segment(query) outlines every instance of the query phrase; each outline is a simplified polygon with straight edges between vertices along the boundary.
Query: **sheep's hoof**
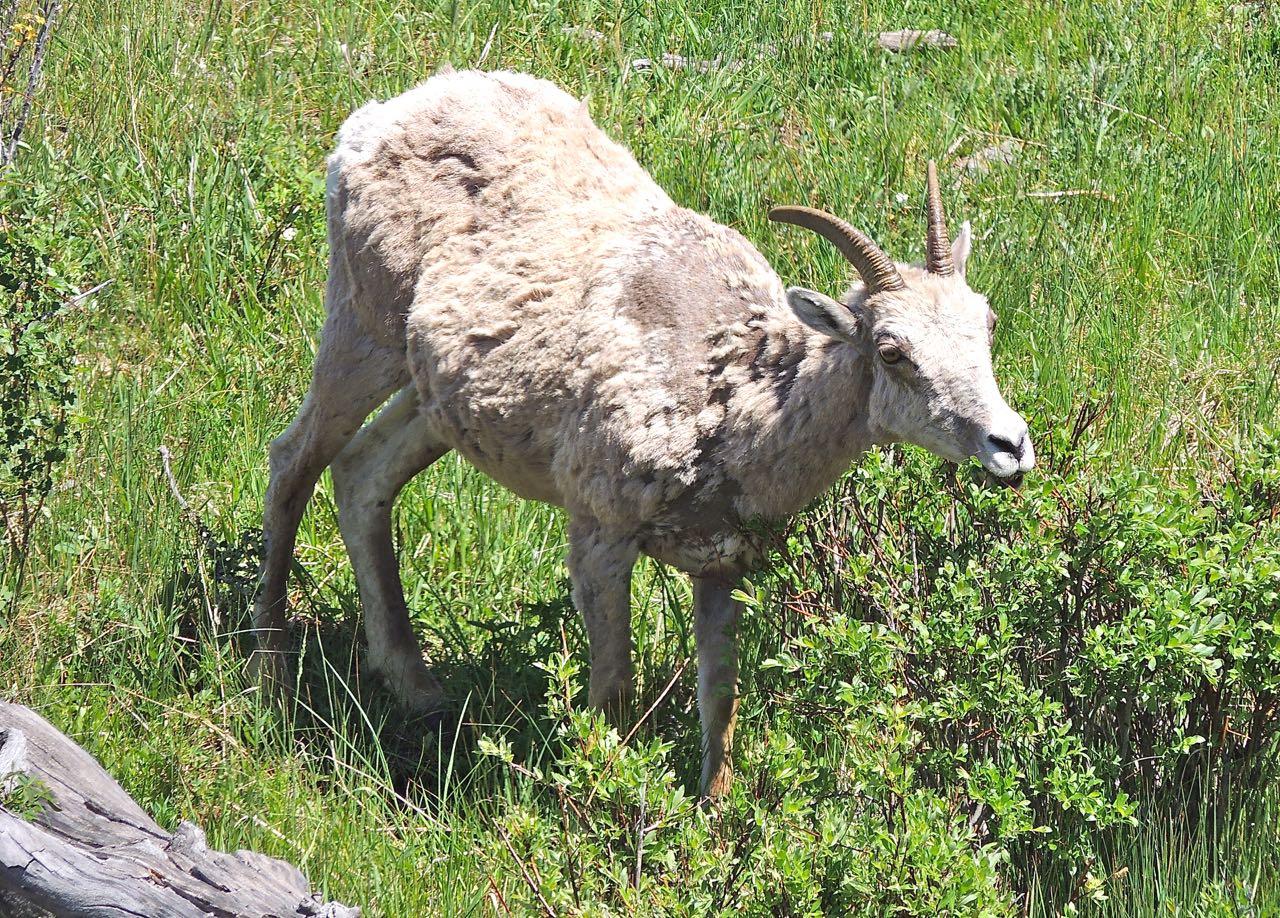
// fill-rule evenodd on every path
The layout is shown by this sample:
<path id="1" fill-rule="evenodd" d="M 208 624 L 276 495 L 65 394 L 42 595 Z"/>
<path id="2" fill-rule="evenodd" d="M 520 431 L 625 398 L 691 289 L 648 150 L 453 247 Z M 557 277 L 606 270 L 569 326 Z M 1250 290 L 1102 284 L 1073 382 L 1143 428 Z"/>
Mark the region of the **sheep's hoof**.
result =
<path id="1" fill-rule="evenodd" d="M 728 795 L 732 785 L 733 777 L 733 771 L 731 765 L 727 762 L 709 776 L 704 776 L 702 784 L 702 793 L 700 802 L 703 808 L 716 808 Z"/>
<path id="2" fill-rule="evenodd" d="M 283 652 L 257 649 L 250 654 L 248 662 L 248 675 L 252 682 L 256 684 L 263 696 L 277 702 L 288 703 L 292 698 L 294 685 L 289 661 Z"/>
<path id="3" fill-rule="evenodd" d="M 446 720 L 446 711 L 441 709 L 422 714 L 417 715 L 415 719 L 417 723 L 421 724 L 423 731 L 431 733 L 443 733 L 447 723 L 452 723 L 452 719 Z"/>
<path id="4" fill-rule="evenodd" d="M 397 671 L 375 668 L 376 674 L 384 686 L 394 695 L 403 711 L 415 719 L 426 720 L 434 717 L 439 718 L 447 709 L 447 699 L 443 688 L 427 666 L 419 658 Z"/>

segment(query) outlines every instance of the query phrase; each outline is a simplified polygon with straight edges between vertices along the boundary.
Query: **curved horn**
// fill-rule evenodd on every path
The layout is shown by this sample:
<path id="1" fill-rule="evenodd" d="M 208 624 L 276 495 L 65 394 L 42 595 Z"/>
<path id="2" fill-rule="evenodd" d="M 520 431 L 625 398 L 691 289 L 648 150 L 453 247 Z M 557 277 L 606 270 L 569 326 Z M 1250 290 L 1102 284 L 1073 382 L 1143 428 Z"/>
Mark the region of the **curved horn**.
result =
<path id="1" fill-rule="evenodd" d="M 822 236 L 837 246 L 844 256 L 856 269 L 866 285 L 868 296 L 883 291 L 901 290 L 905 286 L 894 262 L 867 236 L 843 220 L 817 209 L 795 206 L 784 206 L 771 209 L 768 216 L 773 221 L 801 226 Z"/>
<path id="2" fill-rule="evenodd" d="M 942 276 L 952 276 L 955 271 L 952 258 L 950 241 L 938 183 L 935 161 L 929 160 L 927 172 L 927 208 L 928 212 L 926 269 L 931 273 Z"/>

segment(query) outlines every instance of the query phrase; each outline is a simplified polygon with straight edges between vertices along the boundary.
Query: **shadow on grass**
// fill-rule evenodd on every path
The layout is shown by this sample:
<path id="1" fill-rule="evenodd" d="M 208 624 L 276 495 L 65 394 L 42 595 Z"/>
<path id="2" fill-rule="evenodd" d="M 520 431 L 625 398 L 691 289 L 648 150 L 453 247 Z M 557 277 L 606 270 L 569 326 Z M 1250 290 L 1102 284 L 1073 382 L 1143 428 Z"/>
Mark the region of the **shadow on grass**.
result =
<path id="1" fill-rule="evenodd" d="M 465 786 L 475 764 L 476 739 L 487 733 L 500 733 L 510 740 L 518 756 L 526 757 L 551 736 L 555 725 L 546 719 L 543 703 L 550 679 L 537 665 L 554 651 L 546 639 L 570 633 L 576 626 L 576 614 L 567 595 L 554 601 L 522 607 L 518 620 L 487 627 L 489 634 L 477 648 L 461 631 L 443 636 L 443 652 L 433 653 L 432 670 L 448 692 L 448 707 L 438 714 L 426 716 L 408 714 L 369 667 L 361 617 L 355 599 L 343 597 L 342 606 L 317 608 L 315 617 L 295 623 L 290 636 L 299 661 L 297 702 L 293 725 L 296 736 L 314 751 L 333 759 L 339 749 L 347 758 L 363 762 L 390 779 L 397 793 L 408 797 L 445 795 L 451 786 Z"/>
<path id="2" fill-rule="evenodd" d="M 540 664 L 564 650 L 580 663 L 580 683 L 586 685 L 588 653 L 583 624 L 571 601 L 569 583 L 561 582 L 555 599 L 496 611 L 430 616 L 439 626 L 425 635 L 433 670 L 449 696 L 448 708 L 436 716 L 408 715 L 369 667 L 359 597 L 352 591 L 323 590 L 297 562 L 290 578 L 295 586 L 289 638 L 296 679 L 295 701 L 281 719 L 289 741 L 312 756 L 318 770 L 358 768 L 409 800 L 436 799 L 468 787 L 478 762 L 477 741 L 482 735 L 499 736 L 510 743 L 517 762 L 540 761 L 555 751 L 555 724 L 545 711 L 551 677 Z M 254 648 L 251 622 L 260 540 L 256 531 L 245 530 L 232 542 L 203 531 L 201 541 L 181 557 L 159 600 L 177 616 L 177 634 L 195 651 L 213 641 L 234 660 L 247 660 Z M 635 714 L 650 713 L 640 733 L 669 735 L 681 751 L 680 768 L 692 788 L 700 766 L 693 666 L 678 669 L 650 659 Z M 175 682 L 191 688 L 195 672 L 179 659 Z M 211 613 L 220 626 L 210 628 Z M 584 705 L 585 691 L 575 701 Z"/>

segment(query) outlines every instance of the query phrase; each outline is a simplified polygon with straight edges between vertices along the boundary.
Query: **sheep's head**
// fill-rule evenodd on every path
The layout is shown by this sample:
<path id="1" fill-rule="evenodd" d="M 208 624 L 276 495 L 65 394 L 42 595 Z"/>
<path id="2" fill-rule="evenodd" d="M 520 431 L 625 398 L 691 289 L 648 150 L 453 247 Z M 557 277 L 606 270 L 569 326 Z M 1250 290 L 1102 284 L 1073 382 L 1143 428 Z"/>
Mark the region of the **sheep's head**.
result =
<path id="1" fill-rule="evenodd" d="M 971 247 L 970 227 L 966 221 L 954 243 L 950 242 L 933 162 L 928 165 L 928 237 L 925 265 L 896 265 L 872 240 L 839 218 L 809 208 L 783 207 L 770 211 L 771 220 L 805 226 L 836 244 L 862 277 L 843 303 L 809 289 L 794 287 L 787 290 L 788 302 L 798 318 L 813 329 L 863 351 L 873 366 L 868 422 L 872 435 L 882 442 L 903 441 L 917 444 L 944 458 L 960 463 L 973 455 L 999 480 L 1016 485 L 1034 465 L 1034 453 L 1025 420 L 1004 401 L 993 375 L 990 351 L 997 319 L 986 298 L 969 287 L 964 274 Z"/>

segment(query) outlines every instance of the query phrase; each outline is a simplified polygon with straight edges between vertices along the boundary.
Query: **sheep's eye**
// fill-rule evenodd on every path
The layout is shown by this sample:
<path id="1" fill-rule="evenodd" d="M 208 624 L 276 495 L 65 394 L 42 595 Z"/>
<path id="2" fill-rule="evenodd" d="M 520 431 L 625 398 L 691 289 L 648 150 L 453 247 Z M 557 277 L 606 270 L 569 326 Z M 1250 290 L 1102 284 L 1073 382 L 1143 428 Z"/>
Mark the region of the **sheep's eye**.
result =
<path id="1" fill-rule="evenodd" d="M 886 343 L 879 346 L 878 351 L 881 358 L 886 364 L 893 364 L 898 362 L 903 356 L 901 349 L 895 345 Z"/>
<path id="2" fill-rule="evenodd" d="M 994 312 L 989 312 L 988 319 L 989 340 L 993 341 L 996 328 L 998 322 L 998 318 Z"/>

